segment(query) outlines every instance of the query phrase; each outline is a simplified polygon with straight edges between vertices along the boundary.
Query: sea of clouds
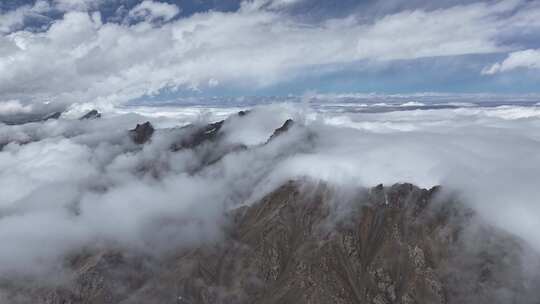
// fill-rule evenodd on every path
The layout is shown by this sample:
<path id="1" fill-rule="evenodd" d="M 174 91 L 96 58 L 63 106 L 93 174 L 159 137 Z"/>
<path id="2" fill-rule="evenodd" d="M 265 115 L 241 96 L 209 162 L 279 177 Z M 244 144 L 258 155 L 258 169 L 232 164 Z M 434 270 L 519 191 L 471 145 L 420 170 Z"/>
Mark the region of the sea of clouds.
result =
<path id="1" fill-rule="evenodd" d="M 540 107 L 511 105 L 492 107 L 471 106 L 439 109 L 422 108 L 372 113 L 356 110 L 367 106 L 359 104 L 334 104 L 285 103 L 252 107 L 250 114 L 242 117 L 234 116 L 243 107 L 124 107 L 105 112 L 100 120 L 79 120 L 69 111 L 59 119 L 20 125 L 0 125 L 0 143 L 5 144 L 0 152 L 0 244 L 0 277 L 57 273 L 65 257 L 86 248 L 114 247 L 154 254 L 220 237 L 225 213 L 232 208 L 253 202 L 287 180 L 308 177 L 348 188 L 407 182 L 426 188 L 438 185 L 455 192 L 485 220 L 524 239 L 536 250 L 540 250 L 540 178 Z M 220 145 L 246 145 L 248 149 L 235 150 L 211 165 L 205 166 L 203 156 L 220 147 L 208 144 L 197 148 L 172 152 L 168 147 L 184 132 L 179 127 L 189 124 L 204 124 L 230 117 L 221 130 L 225 135 Z M 128 130 L 148 119 L 157 130 L 149 143 L 139 146 L 131 141 Z M 290 117 L 296 122 L 290 131 L 265 144 L 272 133 Z"/>

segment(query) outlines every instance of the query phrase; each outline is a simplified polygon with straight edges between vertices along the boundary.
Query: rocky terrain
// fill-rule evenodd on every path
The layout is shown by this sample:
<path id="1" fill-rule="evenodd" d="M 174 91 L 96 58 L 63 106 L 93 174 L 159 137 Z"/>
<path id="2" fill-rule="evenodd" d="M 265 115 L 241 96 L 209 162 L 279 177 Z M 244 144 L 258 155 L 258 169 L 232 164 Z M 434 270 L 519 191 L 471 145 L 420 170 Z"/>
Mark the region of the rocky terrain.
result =
<path id="1" fill-rule="evenodd" d="M 22 125 L 32 123 L 40 123 L 45 122 L 51 120 L 58 120 L 62 116 L 63 112 L 59 111 L 56 111 L 51 113 L 45 114 L 23 114 L 7 116 L 6 117 L 0 116 L 0 124 L 11 125 L 11 126 Z M 7 139 L 0 138 L 0 152 L 8 144 L 11 142 L 15 142 L 18 144 L 26 144 L 40 139 L 37 138 L 27 138 L 24 140 L 17 140 L 15 141 Z M 86 120 L 97 119 L 101 118 L 101 113 L 94 109 L 89 111 L 80 117 L 79 116 L 79 120 Z"/>
<path id="2" fill-rule="evenodd" d="M 527 245 L 518 238 L 485 223 L 473 212 L 439 187 L 421 189 L 411 184 L 379 185 L 373 188 L 348 190 L 345 196 L 340 188 L 312 179 L 296 179 L 283 184 L 252 204 L 241 204 L 225 212 L 221 238 L 191 246 L 180 246 L 175 250 L 156 256 L 131 252 L 121 248 L 83 249 L 66 257 L 65 264 L 69 277 L 62 284 L 44 284 L 29 280 L 0 280 L 1 300 L 7 303 L 83 304 L 141 303 L 200 304 L 207 303 L 313 303 L 368 303 L 373 304 L 412 303 L 540 303 L 540 275 L 531 271 L 540 261 L 536 255 L 529 256 Z M 181 129 L 181 136 L 170 147 L 171 151 L 194 149 L 204 144 L 214 145 L 214 152 L 204 156 L 200 166 L 212 166 L 228 153 L 248 147 L 222 145 L 220 132 L 224 121 L 201 126 L 190 125 Z M 138 146 L 147 143 L 158 130 L 146 122 L 129 131 L 129 136 Z M 267 143 L 295 126 L 292 120 L 287 120 L 269 139 Z M 244 117 L 247 112 L 240 112 L 237 116 Z"/>
<path id="3" fill-rule="evenodd" d="M 0 122 L 9 125 L 16 125 L 35 122 L 41 122 L 49 120 L 55 120 L 60 118 L 63 112 L 60 111 L 55 111 L 55 112 L 44 114 L 24 114 L 5 116 L 7 117 L 0 116 Z"/>

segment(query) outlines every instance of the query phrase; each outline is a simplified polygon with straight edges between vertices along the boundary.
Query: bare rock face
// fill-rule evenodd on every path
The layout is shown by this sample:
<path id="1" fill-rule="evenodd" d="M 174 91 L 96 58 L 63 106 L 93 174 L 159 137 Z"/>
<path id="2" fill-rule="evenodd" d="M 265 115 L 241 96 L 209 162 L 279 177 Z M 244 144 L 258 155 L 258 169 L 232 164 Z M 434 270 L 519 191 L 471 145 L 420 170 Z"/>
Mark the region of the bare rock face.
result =
<path id="1" fill-rule="evenodd" d="M 246 145 L 240 144 L 229 143 L 223 140 L 224 136 L 223 127 L 227 120 L 219 121 L 203 125 L 193 124 L 181 128 L 180 133 L 170 147 L 171 151 L 176 152 L 188 149 L 193 150 L 199 159 L 199 163 L 190 170 L 191 174 L 208 166 L 216 163 L 225 156 L 230 153 L 247 149 Z M 250 111 L 239 111 L 236 116 L 241 118 L 249 115 Z"/>
<path id="2" fill-rule="evenodd" d="M 41 121 L 54 120 L 59 119 L 61 117 L 62 113 L 63 112 L 56 112 L 49 114 L 44 117 L 43 118 Z"/>
<path id="3" fill-rule="evenodd" d="M 227 252 L 215 252 L 216 256 L 201 263 L 207 272 L 214 273 L 224 265 L 215 265 L 211 260 L 234 260 L 236 265 L 227 266 L 231 269 L 244 269 L 221 283 L 208 280 L 197 271 L 192 272 L 186 283 L 196 280 L 206 282 L 194 294 L 204 295 L 193 297 L 194 290 L 184 289 L 182 297 L 192 303 L 419 303 L 447 303 L 443 282 L 436 272 L 437 264 L 444 257 L 428 255 L 433 252 L 431 246 L 438 246 L 437 234 L 415 220 L 413 210 L 431 198 L 431 192 L 407 185 L 398 185 L 387 190 L 394 201 L 377 200 L 377 196 L 366 195 L 364 201 L 353 207 L 353 213 L 341 219 L 332 219 L 332 206 L 328 200 L 331 195 L 330 190 L 323 186 L 303 192 L 302 185 L 292 182 L 281 187 L 258 203 L 242 211 L 229 243 L 236 243 L 241 253 L 235 256 L 227 256 Z M 230 292 L 233 287 L 242 291 L 242 293 Z M 224 287 L 224 291 L 212 293 Z M 220 297 L 231 294 L 235 297 Z"/>
<path id="4" fill-rule="evenodd" d="M 273 133 L 268 140 L 268 142 L 272 140 L 283 133 L 287 132 L 294 124 L 294 121 L 291 119 L 287 119 L 282 126 L 276 129 Z"/>
<path id="5" fill-rule="evenodd" d="M 212 123 L 202 126 L 188 125 L 190 126 L 185 127 L 187 133 L 176 142 L 175 142 L 171 148 L 174 151 L 178 151 L 184 149 L 191 149 L 196 147 L 207 141 L 214 141 L 219 139 L 222 135 L 220 132 L 224 122 L 224 120 L 218 122 Z"/>
<path id="6" fill-rule="evenodd" d="M 211 142 L 216 143 L 222 138 L 223 134 L 221 131 L 224 124 L 226 120 L 221 120 L 221 121 L 210 123 L 205 125 L 201 125 L 191 124 L 182 128 L 185 131 L 183 135 L 175 141 L 171 147 L 171 151 L 177 151 L 185 149 L 192 149 L 197 147 L 205 143 Z M 247 110 L 245 111 L 239 111 L 237 114 L 238 117 L 244 117 L 251 112 Z"/>
<path id="7" fill-rule="evenodd" d="M 63 114 L 63 110 L 58 111 L 59 108 L 56 107 L 54 111 L 42 112 L 29 113 L 5 114 L 0 114 L 0 123 L 8 125 L 20 125 L 30 123 L 43 122 L 49 120 L 55 120 L 60 118 Z"/>
<path id="8" fill-rule="evenodd" d="M 150 271 L 145 265 L 143 258 L 135 257 L 116 251 L 110 251 L 108 252 L 100 252 L 92 254 L 82 254 L 73 258 L 69 261 L 71 265 L 76 271 L 74 275 L 74 283 L 77 288 L 60 288 L 47 292 L 43 298 L 44 302 L 52 304 L 59 303 L 119 303 L 129 296 L 130 291 L 141 288 L 148 278 Z"/>
<path id="9" fill-rule="evenodd" d="M 146 122 L 142 124 L 136 124 L 138 125 L 134 129 L 130 130 L 130 134 L 134 142 L 138 144 L 142 144 L 146 143 L 150 139 L 154 132 L 155 131 L 153 127 L 149 121 Z"/>
<path id="10" fill-rule="evenodd" d="M 291 181 L 270 193 L 253 205 L 236 209 L 228 214 L 229 222 L 224 239 L 190 248 L 180 248 L 173 255 L 154 261 L 149 268 L 142 258 L 127 257 L 119 252 L 105 252 L 73 258 L 71 264 L 74 274 L 74 285 L 45 292 L 40 290 L 32 303 L 60 304 L 65 303 L 167 303 L 186 304 L 219 303 L 314 303 L 374 303 L 537 303 L 540 280 L 527 276 L 522 258 L 524 245 L 520 240 L 486 225 L 472 225 L 476 221 L 474 213 L 450 199 L 437 202 L 438 187 L 427 191 L 409 184 L 397 184 L 391 187 L 378 186 L 371 189 L 361 189 L 350 199 L 342 202 L 334 189 L 322 183 Z"/>
<path id="11" fill-rule="evenodd" d="M 97 110 L 93 109 L 85 114 L 79 118 L 79 120 L 96 119 L 101 118 L 101 112 L 100 114 Z"/>

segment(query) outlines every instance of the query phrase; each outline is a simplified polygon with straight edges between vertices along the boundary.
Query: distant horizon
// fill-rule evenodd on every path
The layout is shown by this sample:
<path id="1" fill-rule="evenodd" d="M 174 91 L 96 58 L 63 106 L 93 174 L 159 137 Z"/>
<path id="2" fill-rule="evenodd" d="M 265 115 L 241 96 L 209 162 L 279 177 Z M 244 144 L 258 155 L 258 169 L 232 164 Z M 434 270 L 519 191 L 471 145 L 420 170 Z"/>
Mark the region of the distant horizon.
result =
<path id="1" fill-rule="evenodd" d="M 393 101 L 398 102 L 417 101 L 428 102 L 451 101 L 471 101 L 487 103 L 492 102 L 540 102 L 540 93 L 518 94 L 469 93 L 424 92 L 399 94 L 369 93 L 332 93 L 328 94 L 320 93 L 308 92 L 304 94 L 272 95 L 220 96 L 221 95 L 208 96 L 204 95 L 175 97 L 170 99 L 161 99 L 160 96 L 156 97 L 143 97 L 127 102 L 126 105 L 150 105 L 170 104 L 186 102 L 190 103 L 214 101 L 235 101 L 239 102 L 252 100 L 253 104 L 259 101 L 268 102 L 299 101 L 312 101 L 329 102 L 346 100 L 350 102 L 356 100 L 359 102 L 374 103 L 382 101 Z"/>

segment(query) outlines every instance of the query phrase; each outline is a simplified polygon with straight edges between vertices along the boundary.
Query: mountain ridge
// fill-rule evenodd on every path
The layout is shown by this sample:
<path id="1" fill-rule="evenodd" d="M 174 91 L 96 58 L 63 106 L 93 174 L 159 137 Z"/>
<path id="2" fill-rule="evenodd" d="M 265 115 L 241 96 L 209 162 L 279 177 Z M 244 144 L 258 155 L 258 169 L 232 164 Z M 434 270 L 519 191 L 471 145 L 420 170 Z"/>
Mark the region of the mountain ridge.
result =
<path id="1" fill-rule="evenodd" d="M 522 274 L 520 255 L 522 241 L 486 225 L 478 230 L 480 243 L 490 248 L 503 241 L 516 244 L 501 251 L 491 250 L 467 251 L 462 243 L 466 236 L 467 227 L 475 216 L 473 212 L 452 201 L 436 202 L 440 188 L 421 189 L 411 184 L 396 184 L 390 187 L 379 186 L 362 190 L 354 197 L 347 213 L 340 215 L 331 199 L 337 190 L 323 182 L 296 180 L 285 183 L 252 205 L 236 208 L 227 214 L 228 222 L 224 238 L 217 241 L 179 249 L 166 257 L 157 259 L 134 255 L 124 251 L 108 250 L 72 258 L 70 266 L 73 271 L 73 284 L 50 290 L 25 291 L 24 294 L 37 294 L 32 303 L 171 303 L 184 304 L 207 303 L 486 303 L 537 303 L 527 298 L 536 291 L 517 282 L 508 273 Z M 496 298 L 498 288 L 509 288 L 514 296 L 523 298 L 508 302 L 509 298 Z M 472 290 L 463 288 L 466 279 Z"/>
<path id="2" fill-rule="evenodd" d="M 55 284 L 45 284 L 41 281 L 0 279 L 0 300 L 15 304 L 32 303 L 57 304 L 169 303 L 174 304 L 299 303 L 313 304 L 334 303 L 406 304 L 419 303 L 506 303 L 537 304 L 540 274 L 528 274 L 527 267 L 540 262 L 538 254 L 525 258 L 527 246 L 521 239 L 483 222 L 475 212 L 445 191 L 444 185 L 423 189 L 409 183 L 400 183 L 389 186 L 381 184 L 371 188 L 355 187 L 344 188 L 321 180 L 300 177 L 281 183 L 253 202 L 224 210 L 221 234 L 218 238 L 179 245 L 162 253 L 151 254 L 108 244 L 97 248 L 82 248 L 68 255 L 63 263 L 69 280 Z M 226 120 L 204 125 L 192 125 L 178 129 L 170 144 L 163 145 L 171 153 L 190 148 L 200 155 L 201 162 L 187 173 L 193 174 L 217 163 L 229 153 L 269 145 L 284 134 L 299 126 L 289 119 L 272 133 L 267 141 L 256 147 L 232 146 L 223 141 L 222 127 Z M 127 132 L 134 147 L 142 149 L 159 132 L 148 121 Z M 185 221 L 198 221 L 194 219 L 174 219 L 181 230 Z M 240 117 L 250 114 L 242 111 Z"/>

